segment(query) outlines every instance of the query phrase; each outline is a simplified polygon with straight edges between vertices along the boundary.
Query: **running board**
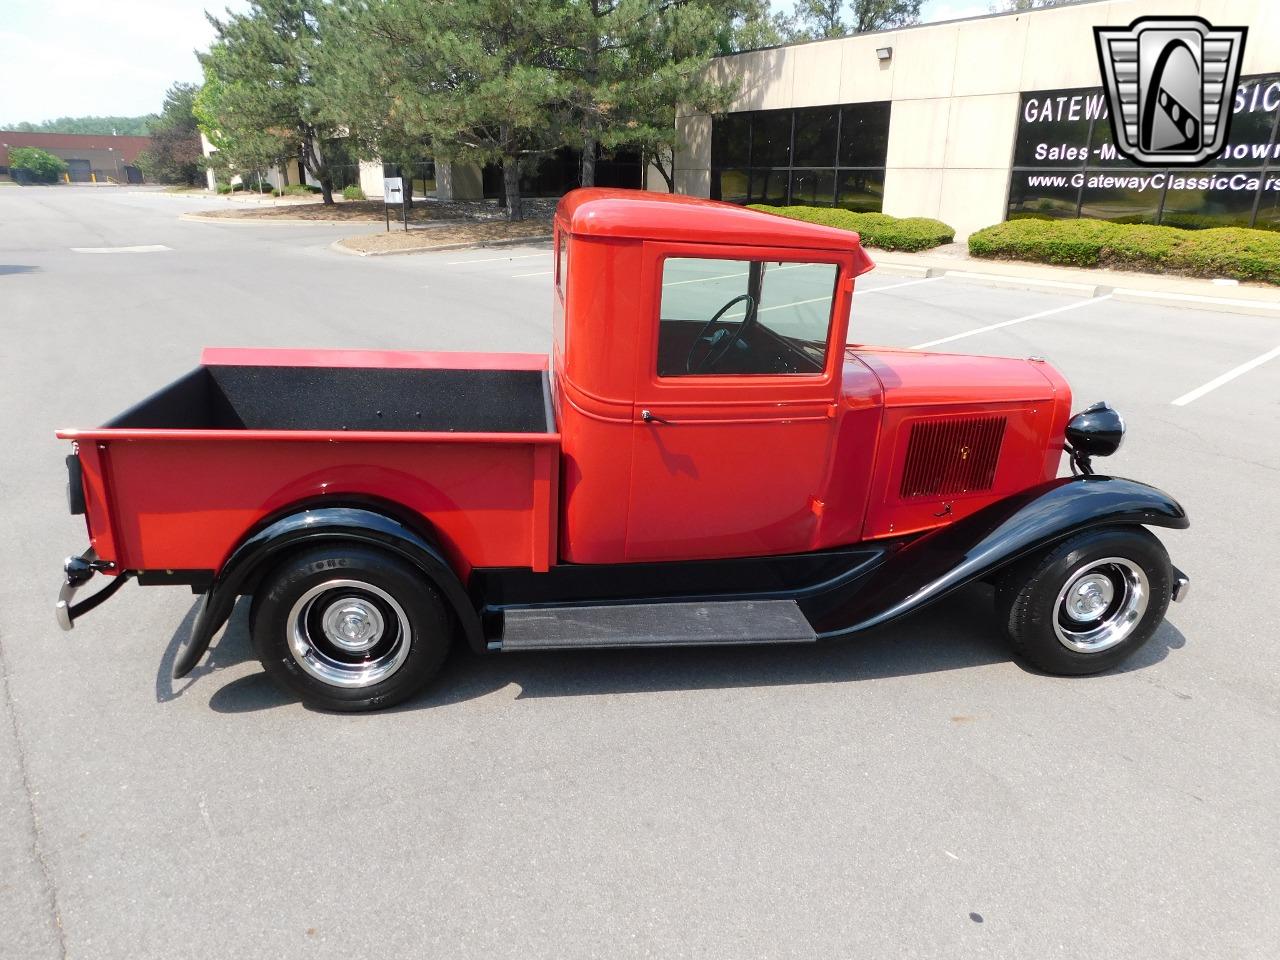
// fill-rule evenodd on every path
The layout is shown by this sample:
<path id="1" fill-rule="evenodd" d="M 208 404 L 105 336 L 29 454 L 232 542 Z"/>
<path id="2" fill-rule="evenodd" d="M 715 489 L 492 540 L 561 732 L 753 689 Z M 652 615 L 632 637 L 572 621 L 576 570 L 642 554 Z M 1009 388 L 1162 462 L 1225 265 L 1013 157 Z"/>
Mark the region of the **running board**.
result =
<path id="1" fill-rule="evenodd" d="M 762 601 L 682 602 L 506 610 L 502 640 L 489 642 L 490 650 L 541 650 L 547 649 L 717 645 L 815 642 L 818 637 L 794 600 L 766 600 Z"/>

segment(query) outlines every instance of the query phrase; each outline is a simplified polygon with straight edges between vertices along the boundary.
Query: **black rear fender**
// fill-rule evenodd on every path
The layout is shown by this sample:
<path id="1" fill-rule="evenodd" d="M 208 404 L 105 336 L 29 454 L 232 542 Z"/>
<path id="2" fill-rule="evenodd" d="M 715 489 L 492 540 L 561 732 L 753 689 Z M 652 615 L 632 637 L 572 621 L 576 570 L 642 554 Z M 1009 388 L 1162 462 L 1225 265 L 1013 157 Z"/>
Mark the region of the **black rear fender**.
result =
<path id="1" fill-rule="evenodd" d="M 957 588 L 990 575 L 1001 568 L 1080 531 L 1104 525 L 1147 525 L 1181 529 L 1190 525 L 1184 509 L 1163 491 L 1135 481 L 1097 475 L 1056 479 L 995 503 L 949 526 L 921 536 L 888 555 L 874 570 L 845 589 L 802 601 L 801 606 L 821 638 L 834 638 L 874 627 L 916 611 Z"/>
<path id="2" fill-rule="evenodd" d="M 429 534 L 381 510 L 367 506 L 316 506 L 297 509 L 269 520 L 245 538 L 232 551 L 207 592 L 189 638 L 174 662 L 173 678 L 185 677 L 202 657 L 216 632 L 227 622 L 238 596 L 252 591 L 260 579 L 290 551 L 326 542 L 345 541 L 382 548 L 413 563 L 440 591 L 448 607 L 452 610 L 470 647 L 482 652 L 485 647 L 478 614 L 441 548 Z"/>

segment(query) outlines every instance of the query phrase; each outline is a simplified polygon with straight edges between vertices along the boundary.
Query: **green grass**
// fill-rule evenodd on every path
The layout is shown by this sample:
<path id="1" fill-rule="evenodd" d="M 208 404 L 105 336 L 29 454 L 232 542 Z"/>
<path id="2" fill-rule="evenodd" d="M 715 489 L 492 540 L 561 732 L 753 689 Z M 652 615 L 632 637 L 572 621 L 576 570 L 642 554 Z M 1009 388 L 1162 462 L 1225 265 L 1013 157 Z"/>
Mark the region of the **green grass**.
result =
<path id="1" fill-rule="evenodd" d="M 858 212 L 828 207 L 751 205 L 751 208 L 803 221 L 858 232 L 864 246 L 887 250 L 920 251 L 953 241 L 955 233 L 953 228 L 937 220 L 925 218 L 898 218 L 876 212 Z"/>
<path id="2" fill-rule="evenodd" d="M 1280 233 L 1236 227 L 1191 230 L 1144 224 L 1124 224 L 1088 219 L 1066 220 L 1016 219 L 985 228 L 969 236 L 969 253 L 975 257 L 1023 260 L 1078 267 L 1095 267 L 1267 282 L 1280 285 Z"/>

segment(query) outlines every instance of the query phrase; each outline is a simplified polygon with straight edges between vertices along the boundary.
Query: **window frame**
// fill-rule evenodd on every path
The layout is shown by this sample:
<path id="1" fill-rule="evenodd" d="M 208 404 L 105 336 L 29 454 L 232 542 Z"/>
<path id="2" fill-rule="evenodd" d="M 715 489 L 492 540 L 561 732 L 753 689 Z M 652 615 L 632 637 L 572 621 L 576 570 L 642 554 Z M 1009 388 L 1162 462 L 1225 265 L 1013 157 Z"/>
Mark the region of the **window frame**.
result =
<path id="1" fill-rule="evenodd" d="M 561 301 L 565 301 L 565 268 L 566 252 L 565 232 L 557 221 L 554 242 L 554 287 Z"/>
<path id="2" fill-rule="evenodd" d="M 647 241 L 642 289 L 646 294 L 640 307 L 642 320 L 637 343 L 637 402 L 752 404 L 766 400 L 782 406 L 789 400 L 808 401 L 833 392 L 843 366 L 854 273 L 854 255 L 851 251 L 721 244 L 663 243 Z M 837 267 L 828 321 L 825 360 L 822 370 L 812 374 L 695 374 L 663 377 L 658 374 L 658 353 L 661 315 L 662 281 L 666 260 L 683 258 L 735 261 L 761 260 L 766 262 L 828 264 Z"/>

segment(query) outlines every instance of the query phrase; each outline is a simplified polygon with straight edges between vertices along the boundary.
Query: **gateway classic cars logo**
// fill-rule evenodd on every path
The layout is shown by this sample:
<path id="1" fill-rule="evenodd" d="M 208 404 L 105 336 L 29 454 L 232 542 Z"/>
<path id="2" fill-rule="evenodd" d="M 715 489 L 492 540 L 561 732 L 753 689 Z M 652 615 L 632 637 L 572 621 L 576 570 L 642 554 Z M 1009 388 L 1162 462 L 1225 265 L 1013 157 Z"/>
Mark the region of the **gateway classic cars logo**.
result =
<path id="1" fill-rule="evenodd" d="M 1119 152 L 1136 163 L 1166 167 L 1199 165 L 1224 148 L 1232 116 L 1227 93 L 1235 90 L 1247 31 L 1245 27 L 1216 28 L 1199 17 L 1141 17 L 1125 28 L 1094 27 L 1095 40 L 1108 101 L 1114 141 Z"/>

